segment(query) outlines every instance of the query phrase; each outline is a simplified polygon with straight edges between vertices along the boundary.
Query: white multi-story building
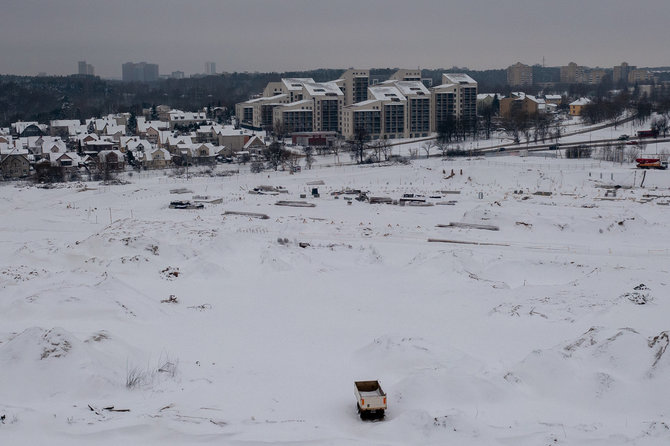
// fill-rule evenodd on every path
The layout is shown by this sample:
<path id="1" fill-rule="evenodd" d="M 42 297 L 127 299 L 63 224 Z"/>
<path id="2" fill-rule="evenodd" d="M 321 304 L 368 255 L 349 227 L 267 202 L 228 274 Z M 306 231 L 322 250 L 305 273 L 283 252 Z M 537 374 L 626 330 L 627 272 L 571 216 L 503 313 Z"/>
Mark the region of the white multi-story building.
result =
<path id="1" fill-rule="evenodd" d="M 370 74 L 368 69 L 355 69 L 351 68 L 344 72 L 339 80 L 341 80 L 340 87 L 344 95 L 344 105 L 349 105 L 365 101 L 368 99 L 368 90 Z"/>
<path id="2" fill-rule="evenodd" d="M 370 139 L 388 139 L 425 137 L 436 131 L 439 124 L 448 120 L 474 121 L 476 117 L 477 82 L 465 74 L 443 74 L 441 85 L 428 89 L 421 80 L 421 70 L 399 70 L 387 81 L 370 86 L 369 70 L 349 69 L 338 79 L 330 82 L 315 82 L 310 78 L 287 78 L 268 83 L 262 96 L 236 105 L 236 114 L 242 126 L 256 129 L 267 128 L 279 124 L 288 132 L 337 132 L 350 139 L 361 130 Z"/>
<path id="3" fill-rule="evenodd" d="M 431 88 L 432 96 L 431 125 L 432 131 L 438 131 L 440 124 L 451 120 L 459 120 L 473 122 L 476 118 L 477 88 L 477 82 L 468 75 L 461 73 L 444 73 L 442 76 L 442 84 Z"/>
<path id="4" fill-rule="evenodd" d="M 274 124 L 273 112 L 276 107 L 289 104 L 288 94 L 279 94 L 274 96 L 256 98 L 245 102 L 236 104 L 236 115 L 243 126 L 259 130 L 262 129 L 271 129 Z"/>
<path id="5" fill-rule="evenodd" d="M 274 122 L 284 127 L 289 133 L 296 132 L 339 132 L 341 128 L 341 110 L 344 104 L 344 95 L 336 81 L 323 83 L 304 82 L 300 93 L 294 90 L 294 96 L 302 99 L 276 108 L 274 112 Z M 311 116 L 311 125 L 309 122 Z"/>

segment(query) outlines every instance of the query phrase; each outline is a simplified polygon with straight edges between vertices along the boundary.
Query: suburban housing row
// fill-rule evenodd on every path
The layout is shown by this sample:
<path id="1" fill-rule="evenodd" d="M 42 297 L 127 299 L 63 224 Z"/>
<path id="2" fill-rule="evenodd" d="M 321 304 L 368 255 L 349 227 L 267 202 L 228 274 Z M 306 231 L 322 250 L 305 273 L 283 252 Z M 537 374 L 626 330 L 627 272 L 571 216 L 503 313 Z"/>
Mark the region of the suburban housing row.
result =
<path id="1" fill-rule="evenodd" d="M 286 78 L 268 84 L 260 97 L 236 104 L 236 114 L 242 127 L 258 130 L 271 129 L 280 124 L 288 133 L 314 132 L 319 133 L 330 132 L 343 135 L 347 139 L 353 138 L 357 132 L 362 131 L 371 139 L 385 139 L 425 137 L 438 130 L 440 124 L 449 120 L 474 121 L 476 117 L 477 82 L 467 75 L 458 73 L 446 73 L 442 75 L 442 84 L 428 89 L 422 81 L 420 70 L 399 69 L 386 81 L 370 86 L 370 71 L 363 69 L 349 69 L 337 80 L 316 83 L 312 78 Z"/>
<path id="2" fill-rule="evenodd" d="M 81 168 L 85 169 L 102 164 L 112 170 L 123 170 L 127 162 L 146 169 L 156 169 L 168 167 L 174 163 L 212 164 L 217 161 L 246 153 L 250 155 L 259 154 L 266 148 L 263 139 L 251 131 L 215 123 L 207 118 L 208 111 L 186 112 L 160 105 L 146 115 L 154 114 L 159 119 L 151 120 L 144 116 L 133 117 L 135 123 L 130 126 L 131 117 L 129 113 L 112 114 L 101 118 L 90 118 L 82 122 L 78 120 L 54 120 L 48 125 L 35 122 L 14 122 L 7 128 L 0 128 L 0 170 L 3 178 L 9 179 L 26 177 L 41 168 L 56 168 L 62 170 L 64 179 Z M 216 110 L 210 110 L 208 115 L 213 116 Z M 181 131 L 185 126 L 191 130 Z"/>

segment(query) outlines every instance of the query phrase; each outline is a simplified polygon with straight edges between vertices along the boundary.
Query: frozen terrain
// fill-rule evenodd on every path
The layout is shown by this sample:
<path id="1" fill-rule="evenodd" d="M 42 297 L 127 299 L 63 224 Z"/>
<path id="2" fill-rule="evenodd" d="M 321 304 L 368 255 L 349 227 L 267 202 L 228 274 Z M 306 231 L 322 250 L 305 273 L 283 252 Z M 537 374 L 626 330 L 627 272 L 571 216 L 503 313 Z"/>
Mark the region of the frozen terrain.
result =
<path id="1" fill-rule="evenodd" d="M 670 172 L 647 171 L 644 187 L 632 166 L 593 161 L 507 157 L 466 160 L 417 159 L 410 166 L 317 168 L 294 175 L 282 172 L 214 177 L 173 178 L 160 171 L 133 175 L 127 185 L 70 184 L 50 189 L 7 183 L 0 185 L 0 408 L 0 444 L 109 445 L 127 444 L 510 445 L 659 445 L 670 444 L 670 260 Z M 379 379 L 390 398 L 385 421 L 364 423 L 356 415 L 353 381 Z M 372 197 L 402 198 L 403 194 L 420 195 L 435 206 L 372 204 L 330 195 L 346 188 L 365 190 Z M 224 199 L 199 210 L 169 209 L 169 201 L 191 199 L 194 194 Z M 284 186 L 289 193 L 275 196 L 247 193 L 258 185 Z M 316 207 L 277 207 L 276 200 L 304 200 Z M 227 211 L 268 214 L 268 219 L 223 214 Z M 475 229 L 467 224 L 495 226 L 500 230 Z M 311 198 L 311 187 L 319 187 L 320 198 Z M 605 186 L 621 186 L 614 197 Z M 193 193 L 170 194 L 181 187 Z"/>

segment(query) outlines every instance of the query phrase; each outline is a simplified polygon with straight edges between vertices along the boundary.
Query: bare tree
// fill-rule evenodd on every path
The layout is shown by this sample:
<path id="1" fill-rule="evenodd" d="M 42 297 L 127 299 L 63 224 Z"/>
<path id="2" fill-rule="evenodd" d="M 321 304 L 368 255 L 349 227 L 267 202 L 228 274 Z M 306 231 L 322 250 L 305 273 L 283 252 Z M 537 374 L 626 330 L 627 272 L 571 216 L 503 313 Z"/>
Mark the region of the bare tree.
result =
<path id="1" fill-rule="evenodd" d="M 314 151 L 313 147 L 309 146 L 306 146 L 302 148 L 305 156 L 305 165 L 310 171 L 314 162 L 314 154 L 313 156 Z"/>
<path id="2" fill-rule="evenodd" d="M 629 146 L 625 149 L 624 153 L 624 157 L 623 161 L 626 162 L 633 162 L 638 158 L 640 153 L 640 149 L 638 147 L 634 146 Z"/>
<path id="3" fill-rule="evenodd" d="M 336 163 L 338 164 L 340 163 L 339 156 L 340 152 L 344 149 L 343 148 L 344 143 L 342 139 L 338 138 L 337 138 L 333 143 L 331 147 L 334 157 Z"/>
<path id="4" fill-rule="evenodd" d="M 440 151 L 442 156 L 444 157 L 447 156 L 449 149 L 449 145 L 447 142 L 439 141 L 439 139 L 437 142 L 437 146 Z"/>
<path id="5" fill-rule="evenodd" d="M 276 120 L 273 130 L 272 141 L 268 147 L 264 151 L 264 155 L 267 161 L 269 168 L 272 168 L 276 171 L 279 165 L 284 163 L 287 159 L 289 154 L 285 149 L 284 144 L 284 138 L 286 134 L 286 127 L 280 122 Z"/>
<path id="6" fill-rule="evenodd" d="M 435 143 L 432 139 L 431 141 L 427 141 L 422 144 L 421 146 L 422 150 L 426 153 L 426 158 L 430 158 L 430 152 L 436 145 Z"/>
<path id="7" fill-rule="evenodd" d="M 354 157 L 358 163 L 363 163 L 365 154 L 367 147 L 367 140 L 370 138 L 366 129 L 362 127 L 359 127 L 354 130 L 354 135 L 353 139 L 349 143 L 350 149 Z"/>

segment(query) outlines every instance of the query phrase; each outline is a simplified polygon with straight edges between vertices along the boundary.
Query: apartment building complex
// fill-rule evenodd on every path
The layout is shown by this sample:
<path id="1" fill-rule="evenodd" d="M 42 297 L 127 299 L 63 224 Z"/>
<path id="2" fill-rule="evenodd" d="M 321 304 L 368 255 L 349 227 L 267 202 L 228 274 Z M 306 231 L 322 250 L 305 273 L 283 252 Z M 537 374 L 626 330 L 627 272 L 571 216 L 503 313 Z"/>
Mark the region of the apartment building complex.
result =
<path id="1" fill-rule="evenodd" d="M 205 61 L 205 74 L 208 75 L 215 75 L 216 73 L 216 63 L 211 61 L 207 61 L 206 63 Z"/>
<path id="2" fill-rule="evenodd" d="M 635 66 L 630 66 L 627 62 L 623 62 L 619 65 L 613 67 L 613 77 L 612 79 L 615 84 L 617 84 L 622 81 L 625 82 L 627 81 L 630 72 L 638 68 Z"/>
<path id="3" fill-rule="evenodd" d="M 351 68 L 344 72 L 340 78 L 340 87 L 344 95 L 344 106 L 365 101 L 368 99 L 368 90 L 370 74 L 368 70 L 355 69 Z"/>
<path id="4" fill-rule="evenodd" d="M 136 63 L 128 62 L 122 65 L 122 80 L 125 82 L 156 82 L 159 78 L 159 69 L 158 65 L 145 62 Z"/>
<path id="5" fill-rule="evenodd" d="M 560 83 L 577 84 L 585 84 L 596 85 L 601 83 L 604 77 L 608 74 L 607 70 L 599 68 L 589 68 L 584 66 L 580 66 L 571 61 L 568 65 L 560 67 Z"/>
<path id="6" fill-rule="evenodd" d="M 79 61 L 78 64 L 78 74 L 81 75 L 91 75 L 91 76 L 95 75 L 95 70 L 93 66 L 94 65 L 89 64 L 85 61 Z"/>
<path id="7" fill-rule="evenodd" d="M 268 129 L 280 124 L 286 132 L 337 132 L 347 138 L 353 138 L 361 129 L 369 139 L 387 139 L 424 137 L 435 131 L 439 123 L 451 119 L 475 120 L 476 114 L 477 82 L 465 74 L 443 74 L 441 85 L 428 89 L 421 80 L 421 70 L 398 70 L 387 81 L 371 86 L 369 70 L 349 69 L 337 80 L 326 82 L 316 82 L 310 78 L 288 78 L 268 83 L 262 96 L 236 105 L 236 114 L 242 126 L 258 129 Z"/>
<path id="8" fill-rule="evenodd" d="M 431 128 L 436 131 L 441 123 L 451 120 L 473 121 L 476 117 L 477 87 L 477 82 L 469 76 L 465 74 L 455 73 L 446 73 L 442 75 L 442 84 L 431 89 L 433 93 L 433 105 L 431 115 Z"/>
<path id="9" fill-rule="evenodd" d="M 511 86 L 527 86 L 533 84 L 533 74 L 532 67 L 518 62 L 516 64 L 512 65 L 507 68 L 507 83 Z"/>

